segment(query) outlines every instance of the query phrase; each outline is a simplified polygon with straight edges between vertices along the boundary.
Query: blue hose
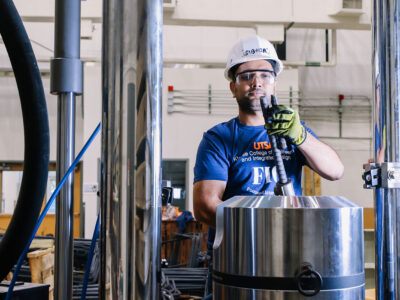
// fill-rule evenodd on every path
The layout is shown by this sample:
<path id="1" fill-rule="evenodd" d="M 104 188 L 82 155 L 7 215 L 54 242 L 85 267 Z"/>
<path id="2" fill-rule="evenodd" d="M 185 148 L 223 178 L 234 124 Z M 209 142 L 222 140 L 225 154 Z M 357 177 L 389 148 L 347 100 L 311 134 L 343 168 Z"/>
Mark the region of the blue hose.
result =
<path id="1" fill-rule="evenodd" d="M 19 259 L 16 266 L 7 294 L 5 300 L 10 300 L 17 277 L 20 269 L 29 249 L 29 247 L 35 236 L 44 218 L 66 180 L 67 180 L 70 174 L 74 169 L 100 130 L 101 125 L 100 122 L 74 161 L 64 176 L 61 180 L 53 193 L 50 198 L 42 212 L 37 222 L 34 230 L 29 241 Z"/>
<path id="2" fill-rule="evenodd" d="M 99 230 L 100 224 L 99 219 L 99 215 L 98 215 L 96 223 L 94 232 L 93 233 L 91 244 L 88 256 L 84 278 L 81 296 L 81 300 L 85 300 L 86 298 L 86 294 L 89 276 L 91 266 L 94 252 L 95 245 L 99 235 Z"/>

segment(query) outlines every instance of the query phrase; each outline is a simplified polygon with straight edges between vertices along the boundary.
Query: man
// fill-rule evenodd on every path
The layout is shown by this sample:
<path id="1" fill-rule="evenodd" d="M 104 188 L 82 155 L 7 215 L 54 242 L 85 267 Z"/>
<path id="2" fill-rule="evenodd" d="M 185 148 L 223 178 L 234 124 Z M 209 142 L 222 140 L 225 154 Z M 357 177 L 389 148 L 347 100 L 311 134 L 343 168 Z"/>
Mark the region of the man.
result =
<path id="1" fill-rule="evenodd" d="M 268 134 L 276 134 L 285 138 L 289 143 L 287 148 L 282 151 L 282 155 L 288 178 L 292 181 L 296 195 L 301 195 L 301 173 L 303 165 L 307 165 L 323 177 L 329 180 L 337 180 L 343 176 L 344 168 L 340 159 L 334 150 L 317 139 L 309 128 L 301 121 L 297 112 L 288 107 L 279 105 L 278 109 L 272 116 L 273 124 L 265 124 L 260 104 L 260 96 L 266 96 L 268 100 L 276 91 L 277 82 L 276 77 L 282 70 L 283 66 L 270 42 L 257 36 L 252 36 L 241 40 L 234 45 L 230 53 L 225 71 L 225 76 L 230 82 L 230 89 L 238 104 L 239 112 L 238 117 L 231 120 L 217 125 L 205 133 L 199 146 L 196 160 L 193 196 L 194 211 L 196 219 L 210 226 L 208 246 L 211 251 L 215 233 L 216 215 L 216 206 L 222 202 L 236 195 L 272 195 L 277 180 L 276 175 L 276 169 Z"/>

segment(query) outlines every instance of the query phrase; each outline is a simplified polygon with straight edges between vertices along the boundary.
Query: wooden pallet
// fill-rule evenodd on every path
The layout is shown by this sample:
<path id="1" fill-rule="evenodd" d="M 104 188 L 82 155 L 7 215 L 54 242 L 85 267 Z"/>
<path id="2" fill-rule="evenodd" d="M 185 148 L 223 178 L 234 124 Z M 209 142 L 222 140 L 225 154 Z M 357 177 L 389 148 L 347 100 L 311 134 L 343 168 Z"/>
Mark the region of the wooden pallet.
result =
<path id="1" fill-rule="evenodd" d="M 32 283 L 44 283 L 50 285 L 49 290 L 49 300 L 53 300 L 54 275 L 54 247 L 46 249 L 33 251 L 27 254 L 29 260 L 29 264 L 31 272 L 31 279 Z"/>

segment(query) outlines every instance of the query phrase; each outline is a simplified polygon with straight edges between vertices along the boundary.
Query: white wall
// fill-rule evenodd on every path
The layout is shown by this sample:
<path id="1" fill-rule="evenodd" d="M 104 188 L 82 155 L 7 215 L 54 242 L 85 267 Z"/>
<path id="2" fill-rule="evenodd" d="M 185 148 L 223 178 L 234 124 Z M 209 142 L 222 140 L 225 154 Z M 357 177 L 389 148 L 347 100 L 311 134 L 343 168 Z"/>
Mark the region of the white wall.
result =
<path id="1" fill-rule="evenodd" d="M 274 23 L 287 23 L 294 22 L 296 26 L 304 26 L 308 27 L 319 26 L 342 28 L 368 28 L 371 21 L 370 12 L 370 1 L 364 0 L 360 14 L 349 15 L 345 16 L 339 14 L 343 5 L 343 0 L 332 0 L 328 1 L 314 0 L 250 0 L 246 1 L 236 0 L 222 0 L 218 1 L 208 0 L 196 1 L 198 0 L 186 0 L 184 1 L 177 1 L 177 5 L 171 14 L 167 21 L 172 23 L 178 21 L 193 25 L 199 25 L 199 22 L 209 22 L 230 24 L 232 26 L 238 26 L 238 24 L 255 23 L 263 24 Z"/>
<path id="2" fill-rule="evenodd" d="M 368 159 L 371 158 L 371 148 L 369 140 L 360 140 L 354 141 L 350 140 L 329 139 L 331 140 L 324 140 L 336 150 L 344 163 L 345 169 L 344 177 L 341 180 L 333 182 L 322 179 L 321 182 L 321 187 L 323 195 L 328 195 L 345 196 L 350 200 L 364 207 L 373 207 L 373 190 L 363 189 L 363 182 L 361 177 L 363 172 L 363 164 L 367 163 Z"/>
<path id="3" fill-rule="evenodd" d="M 97 193 L 99 186 L 99 164 L 98 162 L 101 156 L 101 131 L 100 131 L 86 152 L 83 158 L 83 201 L 85 205 L 85 238 L 91 238 L 92 236 L 99 210 Z M 85 143 L 89 138 L 98 124 L 101 120 L 101 102 L 102 98 L 101 83 L 101 65 L 98 63 L 86 63 L 84 69 L 84 99 L 83 112 L 84 116 L 83 121 L 83 139 Z"/>
<path id="4" fill-rule="evenodd" d="M 339 94 L 365 96 L 372 100 L 371 35 L 371 31 L 362 31 L 338 30 L 337 35 L 337 66 L 324 68 L 303 67 L 299 69 L 299 84 L 303 98 L 314 97 L 330 97 L 336 100 Z M 343 136 L 348 139 L 322 139 L 335 149 L 343 160 L 345 167 L 345 174 L 343 179 L 336 182 L 322 181 L 322 193 L 326 195 L 341 195 L 361 205 L 368 207 L 373 207 L 373 195 L 371 190 L 362 189 L 363 183 L 361 177 L 363 170 L 362 165 L 372 158 L 371 124 L 369 119 L 362 120 L 358 116 L 354 116 L 354 121 L 348 120 L 343 123 Z M 295 60 L 301 57 L 309 61 L 318 60 L 325 57 L 324 38 L 324 30 L 293 29 L 288 31 L 288 60 Z M 311 122 L 307 124 L 322 136 L 338 136 L 339 122 Z"/>
<path id="5" fill-rule="evenodd" d="M 24 136 L 23 126 L 21 106 L 15 79 L 14 77 L 0 77 L 0 141 L 3 141 L 3 145 L 0 149 L 0 160 L 17 161 L 23 161 L 24 157 Z M 50 133 L 50 160 L 56 161 L 56 145 L 57 141 L 56 137 L 57 129 L 57 97 L 50 94 L 49 91 L 50 82 L 49 78 L 42 78 L 47 105 Z M 82 145 L 82 112 L 81 97 L 77 97 L 76 102 L 76 145 L 75 149 L 79 151 Z"/>
<path id="6" fill-rule="evenodd" d="M 22 172 L 16 171 L 3 171 L 3 182 L 4 188 L 3 186 L 2 203 L 3 207 L 2 208 L 2 213 L 13 213 L 18 197 L 18 195 L 22 180 Z"/>

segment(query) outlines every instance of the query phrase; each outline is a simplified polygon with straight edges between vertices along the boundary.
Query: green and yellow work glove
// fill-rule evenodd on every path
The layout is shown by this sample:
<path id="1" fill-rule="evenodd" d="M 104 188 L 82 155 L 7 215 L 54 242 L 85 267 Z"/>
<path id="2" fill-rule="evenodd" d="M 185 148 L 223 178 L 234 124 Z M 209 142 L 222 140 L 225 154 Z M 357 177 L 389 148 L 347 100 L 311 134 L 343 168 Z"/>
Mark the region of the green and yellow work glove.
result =
<path id="1" fill-rule="evenodd" d="M 289 107 L 282 105 L 278 105 L 270 108 L 268 112 L 268 119 L 265 127 L 267 130 L 269 135 L 275 135 L 283 137 L 287 139 L 292 145 L 298 146 L 302 144 L 306 138 L 307 132 L 303 125 L 301 124 L 300 119 L 298 112 Z"/>

